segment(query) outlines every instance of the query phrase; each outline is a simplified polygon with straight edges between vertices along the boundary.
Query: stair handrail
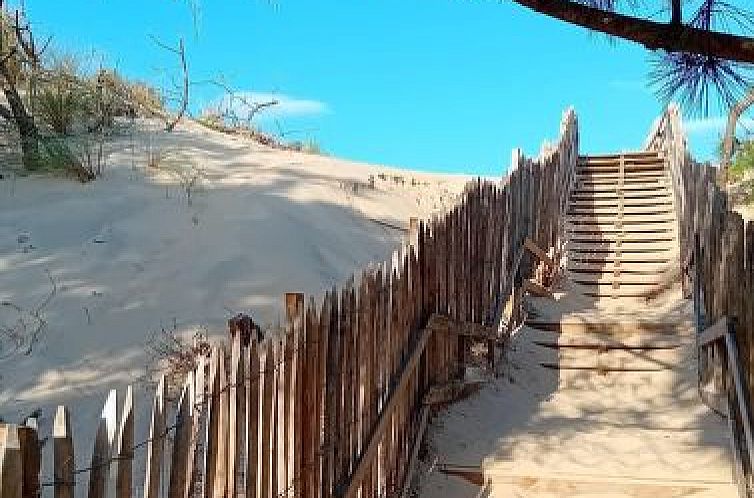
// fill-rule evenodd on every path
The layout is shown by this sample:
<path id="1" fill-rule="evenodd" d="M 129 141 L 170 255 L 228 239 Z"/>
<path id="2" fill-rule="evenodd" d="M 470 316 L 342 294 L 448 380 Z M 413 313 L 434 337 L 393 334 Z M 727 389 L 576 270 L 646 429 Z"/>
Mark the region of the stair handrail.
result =
<path id="1" fill-rule="evenodd" d="M 745 388 L 744 375 L 739 359 L 738 346 L 735 333 L 735 321 L 724 315 L 711 325 L 704 312 L 701 267 L 697 262 L 701 260 L 701 248 L 699 235 L 695 232 L 694 239 L 693 252 L 686 269 L 693 281 L 693 293 L 697 357 L 697 385 L 700 397 L 704 403 L 727 419 L 733 462 L 734 479 L 738 489 L 739 496 L 743 498 L 754 496 L 752 479 L 754 475 L 754 437 L 752 432 L 750 407 L 748 394 Z M 717 391 L 718 401 L 716 406 L 704 396 L 703 383 L 710 383 L 710 376 Z M 722 412 L 719 408 L 722 400 Z"/>
<path id="2" fill-rule="evenodd" d="M 659 153 L 665 159 L 665 166 L 671 178 L 674 208 L 676 210 L 680 243 L 681 261 L 687 260 L 692 250 L 691 245 L 691 234 L 685 229 L 682 221 L 688 214 L 690 210 L 687 202 L 685 177 L 687 169 L 693 166 L 684 130 L 680 108 L 676 103 L 670 103 L 661 116 L 657 118 L 650 131 L 645 142 L 645 150 Z"/>

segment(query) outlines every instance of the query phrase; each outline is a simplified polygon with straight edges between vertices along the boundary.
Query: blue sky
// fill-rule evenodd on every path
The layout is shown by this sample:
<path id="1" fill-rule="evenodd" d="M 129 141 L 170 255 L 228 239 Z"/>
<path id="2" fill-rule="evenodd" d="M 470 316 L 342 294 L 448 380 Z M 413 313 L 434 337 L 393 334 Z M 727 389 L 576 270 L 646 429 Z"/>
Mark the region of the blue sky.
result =
<path id="1" fill-rule="evenodd" d="M 647 52 L 635 45 L 619 42 L 537 15 L 509 2 L 445 0 L 268 0 L 26 0 L 27 11 L 39 34 L 52 34 L 57 50 L 89 54 L 131 77 L 165 85 L 168 74 L 177 75 L 177 60 L 153 42 L 151 35 L 170 45 L 185 37 L 192 81 L 192 112 L 219 102 L 223 91 L 200 81 L 221 78 L 240 92 L 276 95 L 284 104 L 261 119 L 259 125 L 271 130 L 283 130 L 290 139 L 316 139 L 325 150 L 340 157 L 425 170 L 498 176 L 506 170 L 513 147 L 522 147 L 529 156 L 537 153 L 543 140 L 556 138 L 562 111 L 573 104 L 580 118 L 582 152 L 601 152 L 640 147 L 651 124 L 664 105 L 646 88 Z M 713 118 L 689 122 L 691 145 L 701 159 L 710 159 L 722 122 Z"/>

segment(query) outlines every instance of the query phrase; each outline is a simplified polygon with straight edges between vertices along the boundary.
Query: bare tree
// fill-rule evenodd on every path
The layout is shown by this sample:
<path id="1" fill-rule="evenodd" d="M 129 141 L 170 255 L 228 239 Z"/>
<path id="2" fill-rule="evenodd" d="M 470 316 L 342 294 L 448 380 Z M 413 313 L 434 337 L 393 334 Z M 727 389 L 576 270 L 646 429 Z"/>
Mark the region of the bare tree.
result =
<path id="1" fill-rule="evenodd" d="M 183 117 L 187 110 L 189 102 L 189 94 L 190 82 L 184 42 L 183 38 L 180 38 L 177 48 L 169 46 L 163 43 L 156 38 L 152 37 L 155 43 L 162 48 L 175 54 L 179 59 L 182 75 L 182 80 L 181 84 L 174 84 L 178 88 L 179 98 L 179 104 L 177 112 L 166 124 L 166 131 L 172 132 Z"/>
<path id="2" fill-rule="evenodd" d="M 8 9 L 2 0 L 0 0 L 0 83 L 7 104 L 0 104 L 0 117 L 14 124 L 19 133 L 24 167 L 30 169 L 36 166 L 39 158 L 40 135 L 32 113 L 23 98 L 19 89 L 22 83 L 32 77 L 40 65 L 40 58 L 49 41 L 40 49 L 38 49 L 30 25 L 25 19 L 24 13 L 19 9 Z"/>
<path id="3" fill-rule="evenodd" d="M 751 87 L 744 97 L 733 105 L 729 113 L 722 145 L 721 163 L 720 165 L 723 172 L 727 173 L 729 167 L 730 167 L 735 150 L 736 130 L 738 122 L 742 114 L 754 104 L 754 87 Z"/>

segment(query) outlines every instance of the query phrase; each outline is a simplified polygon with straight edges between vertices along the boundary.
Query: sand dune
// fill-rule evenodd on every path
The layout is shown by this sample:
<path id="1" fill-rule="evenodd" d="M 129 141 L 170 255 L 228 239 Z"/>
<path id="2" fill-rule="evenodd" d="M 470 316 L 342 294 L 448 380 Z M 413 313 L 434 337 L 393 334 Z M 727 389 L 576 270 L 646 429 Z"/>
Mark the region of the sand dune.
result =
<path id="1" fill-rule="evenodd" d="M 426 217 L 451 205 L 468 178 L 459 176 L 440 176 L 349 162 L 330 157 L 275 150 L 188 123 L 170 135 L 160 131 L 155 124 L 143 123 L 108 142 L 108 165 L 103 177 L 87 185 L 54 178 L 5 176 L 0 182 L 0 302 L 0 324 L 7 330 L 21 330 L 19 319 L 25 320 L 27 334 L 45 321 L 30 352 L 26 336 L 19 350 L 3 339 L 0 363 L 0 416 L 12 422 L 39 406 L 43 409 L 42 426 L 51 422 L 53 405 L 64 402 L 74 409 L 74 431 L 90 437 L 107 389 L 138 381 L 145 371 L 145 347 L 151 335 L 165 327 L 189 334 L 203 326 L 212 338 L 224 338 L 227 318 L 238 312 L 251 313 L 260 323 L 273 324 L 279 319 L 282 294 L 288 290 L 317 295 L 370 261 L 384 261 L 406 234 L 386 225 L 405 226 L 410 216 Z M 147 167 L 148 150 L 163 157 L 159 168 Z M 137 386 L 137 403 L 146 403 Z M 185 187 L 194 180 L 189 197 Z"/>

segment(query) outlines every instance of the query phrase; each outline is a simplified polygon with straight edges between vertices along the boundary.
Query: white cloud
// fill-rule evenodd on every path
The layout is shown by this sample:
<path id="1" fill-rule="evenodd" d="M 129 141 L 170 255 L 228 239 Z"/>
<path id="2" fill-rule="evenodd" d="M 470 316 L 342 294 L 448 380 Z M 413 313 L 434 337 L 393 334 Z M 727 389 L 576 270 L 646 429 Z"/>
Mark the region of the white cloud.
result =
<path id="1" fill-rule="evenodd" d="M 325 102 L 309 99 L 303 99 L 279 93 L 242 91 L 234 93 L 232 97 L 228 95 L 223 96 L 212 106 L 222 112 L 229 112 L 243 119 L 247 116 L 254 105 L 262 103 L 276 101 L 275 105 L 261 109 L 255 118 L 262 119 L 275 119 L 291 117 L 314 116 L 325 114 L 331 111 Z"/>
<path id="2" fill-rule="evenodd" d="M 719 135 L 723 133 L 727 124 L 727 117 L 723 116 L 710 117 L 686 120 L 684 123 L 684 127 L 687 133 L 691 135 L 708 135 L 710 134 Z M 754 130 L 754 118 L 740 118 L 738 125 L 739 128 Z"/>

